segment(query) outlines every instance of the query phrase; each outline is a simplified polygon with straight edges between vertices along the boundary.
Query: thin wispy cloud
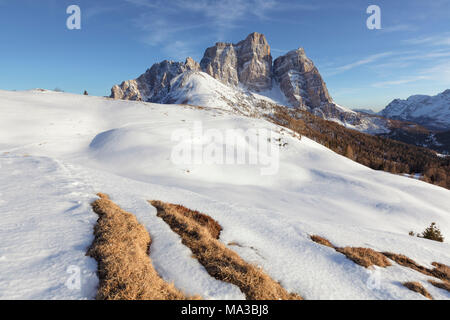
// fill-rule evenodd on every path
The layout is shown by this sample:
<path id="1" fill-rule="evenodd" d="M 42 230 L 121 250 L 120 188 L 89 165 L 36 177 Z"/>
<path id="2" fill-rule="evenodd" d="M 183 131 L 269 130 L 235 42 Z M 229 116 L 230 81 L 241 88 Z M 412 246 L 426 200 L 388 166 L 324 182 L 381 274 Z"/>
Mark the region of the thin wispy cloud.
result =
<path id="1" fill-rule="evenodd" d="M 388 87 L 405 84 L 422 80 L 425 80 L 431 78 L 428 76 L 423 75 L 419 76 L 414 76 L 406 78 L 399 79 L 397 80 L 392 80 L 377 82 L 372 84 L 372 87 L 381 88 Z"/>
<path id="2" fill-rule="evenodd" d="M 200 34 L 204 37 L 214 38 L 218 41 L 224 41 L 228 39 L 229 32 L 244 25 L 250 21 L 264 21 L 271 20 L 271 12 L 282 12 L 286 10 L 318 10 L 318 5 L 295 3 L 288 6 L 285 2 L 277 0 L 199 0 L 195 1 L 187 0 L 173 0 L 169 1 L 157 0 L 124 0 L 128 3 L 132 4 L 141 10 L 140 14 L 134 19 L 134 25 L 143 32 L 139 39 L 150 46 L 163 46 L 165 52 L 170 54 L 172 58 L 176 58 L 172 53 L 177 53 L 178 58 L 184 52 L 191 52 L 190 47 L 200 40 L 196 33 Z M 176 51 L 182 42 L 184 50 Z"/>
<path id="3" fill-rule="evenodd" d="M 152 46 L 159 45 L 170 41 L 173 35 L 178 34 L 182 32 L 191 31 L 198 28 L 206 27 L 205 23 L 187 25 L 179 24 L 169 21 L 169 20 L 154 13 L 150 12 L 139 15 L 134 21 L 136 26 L 144 32 L 144 34 L 140 39 L 145 43 Z"/>
<path id="4" fill-rule="evenodd" d="M 83 18 L 88 19 L 90 19 L 97 16 L 120 10 L 122 6 L 120 5 L 111 5 L 107 6 L 95 6 L 84 8 L 82 14 L 83 14 Z"/>
<path id="5" fill-rule="evenodd" d="M 380 31 L 382 33 L 401 32 L 410 31 L 414 31 L 418 30 L 418 27 L 416 25 L 406 24 L 397 24 L 399 25 L 395 25 L 384 27 L 384 25 Z"/>
<path id="6" fill-rule="evenodd" d="M 445 85 L 450 85 L 450 61 L 446 60 L 448 61 L 443 61 L 439 62 L 430 68 L 426 69 L 428 70 L 423 70 L 423 73 L 428 75 L 431 78 Z"/>
<path id="7" fill-rule="evenodd" d="M 128 3 L 140 6 L 142 6 L 150 8 L 157 8 L 159 2 L 155 1 L 143 0 L 125 0 L 125 2 L 129 2 Z"/>
<path id="8" fill-rule="evenodd" d="M 192 56 L 192 48 L 199 39 L 195 35 L 200 32 L 204 37 L 204 33 L 212 33 L 211 37 L 222 40 L 230 30 L 236 27 L 240 21 L 252 17 L 256 19 L 264 19 L 267 11 L 273 8 L 276 4 L 275 0 L 253 0 L 249 1 L 239 0 L 229 0 L 215 1 L 199 0 L 194 2 L 185 0 L 172 0 L 169 4 L 161 0 L 126 0 L 127 2 L 136 6 L 142 11 L 134 20 L 134 24 L 143 34 L 138 38 L 143 42 L 151 46 L 160 46 L 171 58 L 178 59 L 187 54 Z"/>
<path id="9" fill-rule="evenodd" d="M 443 34 L 424 37 L 420 37 L 404 40 L 404 44 L 419 45 L 440 46 L 450 46 L 450 32 L 449 34 L 448 32 Z"/>
<path id="10" fill-rule="evenodd" d="M 435 62 L 443 59 L 450 58 L 450 50 L 438 49 L 440 50 L 424 51 L 417 51 L 419 50 L 411 51 L 407 51 L 399 52 L 394 55 L 388 59 L 384 62 L 373 65 L 374 68 L 401 68 L 411 66 L 415 64 L 415 63 L 420 64 L 424 62 L 431 61 Z"/>
<path id="11" fill-rule="evenodd" d="M 374 54 L 351 63 L 337 67 L 325 73 L 330 76 L 339 74 L 361 66 L 373 63 L 387 57 L 391 56 L 395 54 L 394 52 L 384 52 L 382 53 Z"/>
<path id="12" fill-rule="evenodd" d="M 275 8 L 279 4 L 274 0 L 199 0 L 195 1 L 185 0 L 173 0 L 169 2 L 158 0 L 125 0 L 129 3 L 146 8 L 151 8 L 154 15 L 160 14 L 160 17 L 170 17 L 170 15 L 175 13 L 179 15 L 180 13 L 186 17 L 195 16 L 200 20 L 207 22 L 210 27 L 224 29 L 228 29 L 233 28 L 233 24 L 241 20 L 246 20 L 251 17 L 262 18 L 266 17 L 267 12 Z M 180 23 L 180 21 L 170 19 L 170 23 Z"/>
<path id="13" fill-rule="evenodd" d="M 218 27 L 227 29 L 233 26 L 232 24 L 244 18 L 252 16 L 260 18 L 265 18 L 267 11 L 272 9 L 277 3 L 273 0 L 249 0 L 245 1 L 241 0 L 222 0 L 212 1 L 202 0 L 198 1 L 177 0 L 177 4 L 180 8 L 198 13 L 204 16 L 212 22 L 212 24 Z"/>
<path id="14" fill-rule="evenodd" d="M 411 64 L 408 65 L 408 71 L 415 71 L 415 75 L 405 76 L 400 76 L 396 79 L 388 79 L 390 80 L 376 82 L 371 85 L 372 87 L 381 88 L 396 86 L 402 85 L 414 82 L 423 81 L 438 81 L 439 83 L 447 85 L 450 84 L 450 60 L 446 59 L 431 59 L 436 53 L 432 53 L 427 55 L 429 62 L 425 64 L 418 64 L 421 66 L 414 66 Z M 391 63 L 393 67 L 397 65 L 402 62 L 395 61 Z M 449 54 L 448 51 L 446 56 L 450 56 L 450 52 Z"/>

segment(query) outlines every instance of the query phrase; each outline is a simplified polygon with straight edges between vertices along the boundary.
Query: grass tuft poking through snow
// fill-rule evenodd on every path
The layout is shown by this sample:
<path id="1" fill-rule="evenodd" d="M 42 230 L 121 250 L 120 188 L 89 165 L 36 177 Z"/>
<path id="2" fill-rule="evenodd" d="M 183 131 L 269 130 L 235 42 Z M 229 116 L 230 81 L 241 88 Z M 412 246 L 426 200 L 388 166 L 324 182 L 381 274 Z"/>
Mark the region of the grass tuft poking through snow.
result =
<path id="1" fill-rule="evenodd" d="M 386 257 L 382 254 L 374 250 L 369 248 L 351 247 L 346 247 L 342 248 L 338 248 L 335 250 L 345 255 L 349 259 L 362 266 L 366 268 L 375 265 L 380 267 L 384 267 L 391 266 L 391 264 Z"/>
<path id="2" fill-rule="evenodd" d="M 98 274 L 100 281 L 96 299 L 107 300 L 182 300 L 192 298 L 186 296 L 172 285 L 164 281 L 158 274 L 154 268 L 149 257 L 151 239 L 144 226 L 139 223 L 134 215 L 123 210 L 110 200 L 107 195 L 99 193 L 99 199 L 92 203 L 92 208 L 100 216 L 94 230 L 95 239 L 87 254 L 98 261 Z"/>
<path id="3" fill-rule="evenodd" d="M 340 248 L 335 246 L 328 240 L 322 237 L 315 235 L 310 236 L 311 240 L 319 244 L 330 247 L 334 249 L 338 252 L 344 254 L 347 258 L 351 260 L 357 264 L 367 268 L 374 265 L 381 267 L 391 266 L 391 264 L 385 256 L 381 253 L 369 248 L 351 247 L 346 247 Z"/>
<path id="4" fill-rule="evenodd" d="M 400 265 L 404 266 L 429 276 L 432 276 L 445 281 L 450 281 L 450 268 L 445 265 L 440 263 L 434 262 L 431 264 L 436 268 L 430 269 L 420 265 L 413 260 L 403 255 L 387 252 L 383 252 L 383 254 Z"/>
<path id="5" fill-rule="evenodd" d="M 428 280 L 429 283 L 436 287 L 447 291 L 450 292 L 450 282 L 446 281 L 441 282 L 430 280 Z"/>
<path id="6" fill-rule="evenodd" d="M 315 235 L 311 235 L 310 237 L 312 241 L 313 241 L 319 244 L 330 247 L 331 248 L 336 249 L 336 247 L 328 240 L 322 237 Z"/>
<path id="7" fill-rule="evenodd" d="M 432 264 L 435 268 L 429 272 L 432 274 L 432 275 L 438 278 L 446 281 L 450 281 L 450 267 L 444 264 L 439 263 L 437 262 L 433 262 Z"/>
<path id="8" fill-rule="evenodd" d="M 429 293 L 420 283 L 416 282 L 406 282 L 402 284 L 407 288 L 420 294 L 431 300 L 433 300 L 433 298 Z"/>
<path id="9" fill-rule="evenodd" d="M 171 228 L 175 232 L 181 237 L 183 244 L 190 248 L 194 255 L 205 268 L 210 275 L 219 280 L 231 283 L 239 287 L 246 296 L 247 300 L 299 300 L 303 299 L 299 295 L 287 292 L 279 283 L 275 281 L 261 269 L 244 261 L 238 254 L 228 248 L 218 240 L 218 230 L 220 226 L 217 222 L 209 217 L 181 206 L 157 201 L 149 201 L 156 208 L 158 217 L 162 218 Z"/>

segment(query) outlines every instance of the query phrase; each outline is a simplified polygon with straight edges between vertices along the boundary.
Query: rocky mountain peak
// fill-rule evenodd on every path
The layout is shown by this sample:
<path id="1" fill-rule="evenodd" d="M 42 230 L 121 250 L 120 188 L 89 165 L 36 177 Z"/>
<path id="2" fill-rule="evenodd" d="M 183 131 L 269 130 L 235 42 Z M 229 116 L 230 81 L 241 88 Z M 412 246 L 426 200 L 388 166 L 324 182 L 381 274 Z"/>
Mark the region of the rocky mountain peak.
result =
<path id="1" fill-rule="evenodd" d="M 297 48 L 278 58 L 274 61 L 273 72 L 275 80 L 279 83 L 281 89 L 289 101 L 296 107 L 313 109 L 319 107 L 324 103 L 331 103 L 332 101 L 325 84 L 319 72 L 312 61 L 307 57 L 303 48 Z"/>
<path id="2" fill-rule="evenodd" d="M 199 63 L 188 57 L 185 62 L 165 61 L 155 64 L 141 76 L 134 80 L 125 81 L 119 86 L 114 86 L 111 91 L 111 98 L 122 99 L 141 100 L 153 102 L 166 102 L 172 86 L 171 82 L 180 75 L 188 71 L 203 72 L 227 86 L 239 90 L 243 89 L 252 92 L 262 92 L 271 90 L 273 85 L 279 86 L 280 90 L 292 106 L 310 111 L 324 118 L 343 119 L 347 121 L 350 115 L 352 122 L 356 121 L 354 112 L 348 112 L 334 104 L 328 92 L 326 85 L 314 64 L 307 56 L 303 48 L 295 49 L 276 59 L 272 63 L 271 49 L 265 36 L 254 31 L 244 39 L 235 44 L 231 43 L 219 42 L 205 50 L 203 57 Z"/>
<path id="3" fill-rule="evenodd" d="M 214 46 L 207 49 L 200 63 L 202 70 L 217 79 L 226 84 L 230 84 L 236 86 L 241 84 L 251 90 L 258 91 L 270 90 L 272 86 L 272 58 L 270 52 L 270 48 L 264 35 L 255 32 L 249 35 L 246 39 L 241 41 L 236 44 L 219 42 Z"/>
<path id="4" fill-rule="evenodd" d="M 268 48 L 269 52 L 268 52 L 270 55 L 270 47 L 268 42 L 267 41 L 266 36 L 261 33 L 255 32 L 248 34 L 248 37 L 243 40 L 239 41 L 236 45 L 237 47 L 242 46 L 246 46 L 254 48 L 259 48 L 257 47 L 264 48 Z"/>
<path id="5" fill-rule="evenodd" d="M 184 62 L 185 67 L 189 70 L 192 70 L 196 71 L 201 69 L 200 66 L 201 65 L 192 58 L 191 57 L 187 57 L 185 63 Z"/>
<path id="6" fill-rule="evenodd" d="M 155 64 L 137 79 L 133 80 L 124 81 L 120 86 L 116 85 L 111 89 L 111 97 L 115 99 L 120 99 L 144 101 L 158 102 L 162 99 L 170 92 L 170 81 L 180 74 L 187 71 L 195 71 L 200 70 L 200 65 L 191 58 L 189 56 L 184 63 L 167 60 Z"/>

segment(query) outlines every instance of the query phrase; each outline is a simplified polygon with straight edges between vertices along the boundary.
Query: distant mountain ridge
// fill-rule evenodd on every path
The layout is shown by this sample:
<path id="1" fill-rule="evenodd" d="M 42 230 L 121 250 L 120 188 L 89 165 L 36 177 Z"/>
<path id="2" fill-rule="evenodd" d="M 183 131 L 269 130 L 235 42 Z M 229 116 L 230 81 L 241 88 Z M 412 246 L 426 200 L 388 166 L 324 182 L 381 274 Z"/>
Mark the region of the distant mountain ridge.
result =
<path id="1" fill-rule="evenodd" d="M 352 110 L 356 112 L 364 113 L 368 114 L 372 114 L 373 115 L 377 113 L 371 109 L 359 108 L 353 108 Z"/>
<path id="2" fill-rule="evenodd" d="M 378 133 L 387 131 L 380 120 L 373 121 L 361 114 L 340 106 L 334 103 L 318 70 L 312 61 L 307 57 L 303 48 L 293 50 L 273 61 L 270 47 L 264 35 L 254 32 L 236 44 L 220 42 L 206 49 L 200 64 L 189 57 L 185 62 L 164 61 L 155 64 L 137 79 L 125 81 L 111 89 L 111 98 L 162 103 L 181 103 L 230 109 L 246 114 L 263 113 L 275 105 L 283 105 L 311 112 L 316 115 L 362 131 Z"/>
<path id="3" fill-rule="evenodd" d="M 445 90 L 445 91 L 434 96 L 422 95 L 415 95 L 411 96 L 405 100 L 399 99 L 395 99 L 378 114 L 382 116 L 391 119 L 415 122 L 431 130 L 442 131 L 450 130 L 450 89 Z"/>

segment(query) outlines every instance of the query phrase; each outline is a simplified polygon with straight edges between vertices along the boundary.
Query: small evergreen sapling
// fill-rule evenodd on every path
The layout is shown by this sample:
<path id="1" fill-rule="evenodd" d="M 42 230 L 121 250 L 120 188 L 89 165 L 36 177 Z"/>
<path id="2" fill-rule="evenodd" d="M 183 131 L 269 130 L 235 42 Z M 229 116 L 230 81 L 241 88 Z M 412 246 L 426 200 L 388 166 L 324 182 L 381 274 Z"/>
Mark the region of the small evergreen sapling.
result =
<path id="1" fill-rule="evenodd" d="M 435 222 L 433 222 L 429 227 L 424 230 L 421 236 L 419 235 L 418 234 L 419 237 L 431 240 L 442 242 L 444 242 L 444 238 L 439 228 L 437 227 Z"/>

